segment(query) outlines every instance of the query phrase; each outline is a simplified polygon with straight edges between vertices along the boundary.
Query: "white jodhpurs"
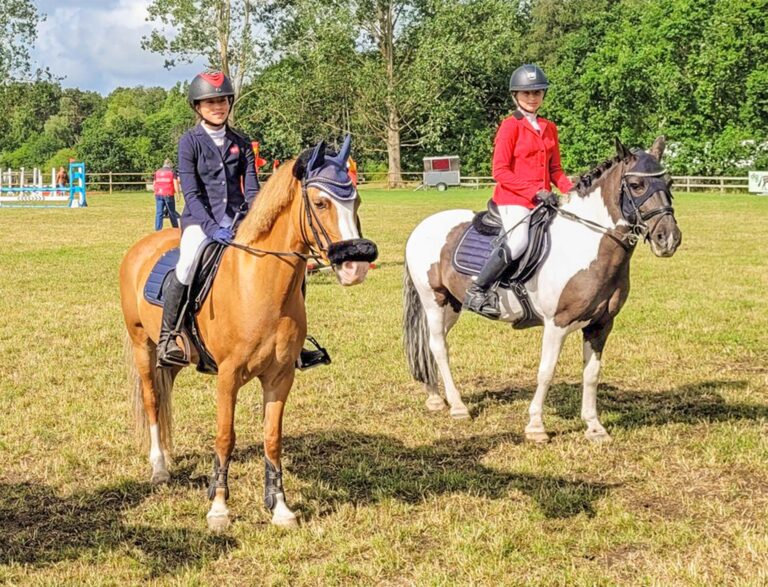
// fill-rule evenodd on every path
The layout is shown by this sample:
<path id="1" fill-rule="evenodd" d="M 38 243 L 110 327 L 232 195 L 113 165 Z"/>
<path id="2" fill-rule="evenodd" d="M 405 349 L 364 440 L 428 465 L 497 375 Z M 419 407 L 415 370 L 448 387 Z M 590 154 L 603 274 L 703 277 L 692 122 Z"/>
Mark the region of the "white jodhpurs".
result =
<path id="1" fill-rule="evenodd" d="M 192 271 L 198 254 L 204 245 L 209 240 L 199 225 L 192 225 L 183 229 L 180 244 L 180 252 L 179 259 L 175 270 L 177 279 L 184 285 L 190 285 L 193 277 Z"/>
<path id="2" fill-rule="evenodd" d="M 531 210 L 523 206 L 513 205 L 498 205 L 499 212 L 505 232 L 507 232 L 506 240 L 512 259 L 516 259 L 524 253 L 528 244 L 528 236 L 530 221 L 529 215 Z"/>

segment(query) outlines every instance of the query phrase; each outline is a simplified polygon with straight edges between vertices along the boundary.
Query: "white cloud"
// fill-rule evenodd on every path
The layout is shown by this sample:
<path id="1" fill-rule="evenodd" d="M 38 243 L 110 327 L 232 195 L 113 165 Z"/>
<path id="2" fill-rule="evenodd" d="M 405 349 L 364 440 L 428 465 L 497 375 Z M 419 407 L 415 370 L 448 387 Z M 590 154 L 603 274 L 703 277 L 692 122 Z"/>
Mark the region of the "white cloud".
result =
<path id="1" fill-rule="evenodd" d="M 46 21 L 40 24 L 33 56 L 39 65 L 49 67 L 55 76 L 64 76 L 63 86 L 98 91 L 105 94 L 120 86 L 155 86 L 170 87 L 180 80 L 189 79 L 203 67 L 200 63 L 165 70 L 163 57 L 143 50 L 140 45 L 142 36 L 149 34 L 152 27 L 146 20 L 148 0 L 106 0 L 101 2 L 65 0 L 40 0 L 37 5 L 40 12 L 48 14 Z"/>

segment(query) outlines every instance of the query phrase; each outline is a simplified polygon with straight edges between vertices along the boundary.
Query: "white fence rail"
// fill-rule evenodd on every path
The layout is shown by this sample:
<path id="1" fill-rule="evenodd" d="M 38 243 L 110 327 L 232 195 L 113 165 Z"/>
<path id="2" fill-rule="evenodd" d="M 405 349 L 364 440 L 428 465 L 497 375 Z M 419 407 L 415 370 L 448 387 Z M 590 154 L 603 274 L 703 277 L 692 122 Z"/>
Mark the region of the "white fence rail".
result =
<path id="1" fill-rule="evenodd" d="M 89 191 L 104 192 L 112 193 L 116 190 L 151 190 L 153 173 L 131 172 L 107 172 L 95 173 L 87 172 L 87 183 Z M 673 176 L 673 192 L 709 191 L 722 193 L 737 192 L 747 193 L 748 189 L 748 176 L 739 177 L 727 176 L 722 177 L 700 176 Z M 390 175 L 386 172 L 361 172 L 359 176 L 361 184 L 378 185 L 382 187 L 387 187 Z M 496 184 L 491 176 L 461 176 L 461 186 L 474 188 L 489 187 Z M 415 188 L 422 185 L 423 172 L 401 172 L 401 181 L 405 186 Z M 259 177 L 263 182 L 269 177 L 270 173 L 260 173 Z"/>

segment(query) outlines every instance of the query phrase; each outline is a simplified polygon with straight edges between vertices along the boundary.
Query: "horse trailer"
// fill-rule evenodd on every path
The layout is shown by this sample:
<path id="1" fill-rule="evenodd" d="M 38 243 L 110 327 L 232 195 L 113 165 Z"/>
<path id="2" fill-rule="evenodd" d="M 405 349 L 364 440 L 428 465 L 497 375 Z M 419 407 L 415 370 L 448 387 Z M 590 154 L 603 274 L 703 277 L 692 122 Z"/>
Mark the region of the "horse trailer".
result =
<path id="1" fill-rule="evenodd" d="M 424 187 L 435 187 L 440 191 L 445 191 L 450 186 L 460 186 L 460 161 L 458 156 L 436 156 L 423 158 L 424 165 L 423 182 Z"/>

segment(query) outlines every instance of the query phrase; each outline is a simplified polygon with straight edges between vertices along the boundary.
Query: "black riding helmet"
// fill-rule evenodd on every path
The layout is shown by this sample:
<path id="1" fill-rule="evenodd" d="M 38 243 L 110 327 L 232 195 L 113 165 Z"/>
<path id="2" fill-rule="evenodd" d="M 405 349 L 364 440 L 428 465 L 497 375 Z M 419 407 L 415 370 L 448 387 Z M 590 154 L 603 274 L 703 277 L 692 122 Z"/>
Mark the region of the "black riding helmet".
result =
<path id="1" fill-rule="evenodd" d="M 550 85 L 542 69 L 535 65 L 531 64 L 524 64 L 515 70 L 512 74 L 510 79 L 509 88 L 511 92 L 524 91 L 547 90 Z"/>
<path id="2" fill-rule="evenodd" d="M 188 91 L 188 101 L 193 110 L 197 102 L 201 100 L 218 97 L 229 97 L 230 104 L 234 99 L 235 92 L 232 84 L 228 77 L 221 72 L 206 72 L 196 75 L 190 84 Z"/>

